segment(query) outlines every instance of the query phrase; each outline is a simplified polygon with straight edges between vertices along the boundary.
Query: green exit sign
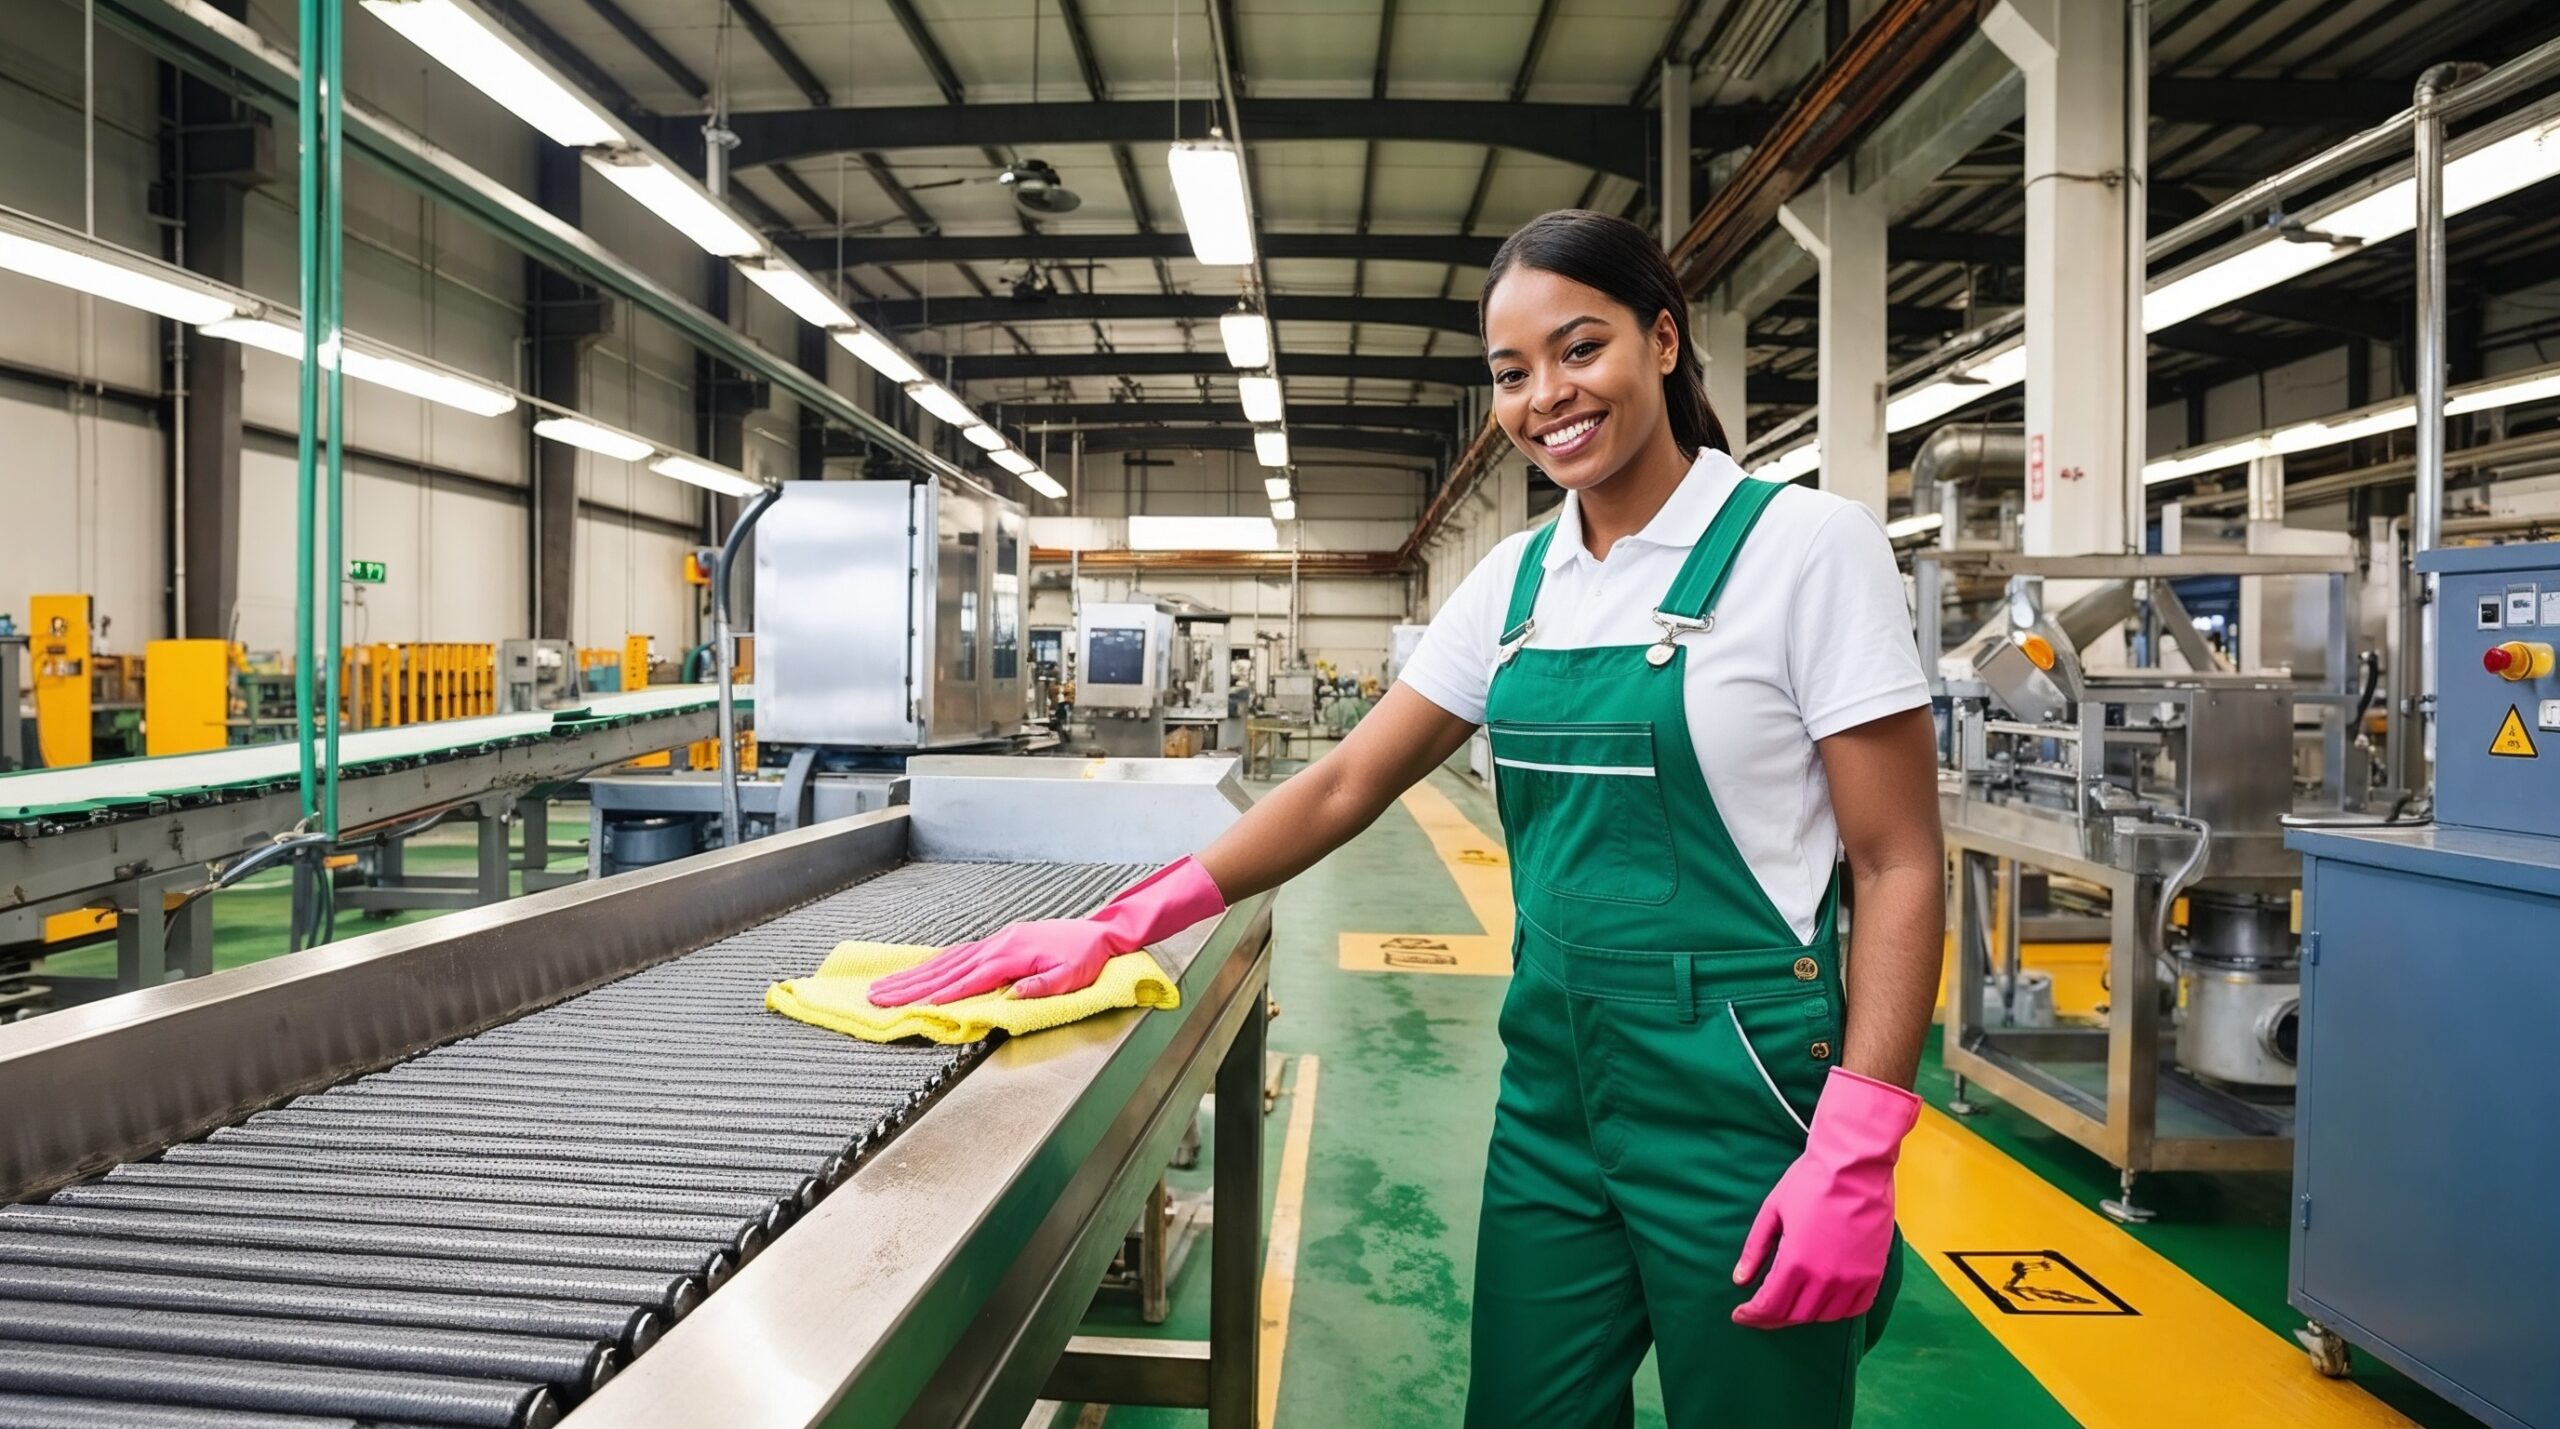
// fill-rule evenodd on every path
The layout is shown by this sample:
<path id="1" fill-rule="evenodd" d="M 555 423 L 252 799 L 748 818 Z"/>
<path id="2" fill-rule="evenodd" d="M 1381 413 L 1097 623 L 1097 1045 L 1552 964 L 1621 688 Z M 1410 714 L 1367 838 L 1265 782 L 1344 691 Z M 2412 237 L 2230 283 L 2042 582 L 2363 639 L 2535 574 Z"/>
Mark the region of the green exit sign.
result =
<path id="1" fill-rule="evenodd" d="M 358 583 L 379 584 L 387 580 L 387 565 L 379 561 L 351 560 L 348 565 L 347 580 Z"/>

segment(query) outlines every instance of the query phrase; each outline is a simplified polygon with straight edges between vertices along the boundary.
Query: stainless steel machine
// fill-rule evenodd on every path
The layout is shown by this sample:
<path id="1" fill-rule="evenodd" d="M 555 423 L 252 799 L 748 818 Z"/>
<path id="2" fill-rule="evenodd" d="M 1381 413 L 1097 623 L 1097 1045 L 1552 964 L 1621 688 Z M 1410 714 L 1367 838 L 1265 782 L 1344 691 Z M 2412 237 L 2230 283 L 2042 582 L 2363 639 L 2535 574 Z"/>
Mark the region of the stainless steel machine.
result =
<path id="1" fill-rule="evenodd" d="M 1028 555 L 1023 507 L 987 494 L 906 482 L 805 482 L 792 484 L 783 517 L 757 534 L 755 556 L 757 652 L 754 686 L 758 740 L 775 745 L 920 750 L 984 744 L 1018 732 L 1023 721 L 1025 664 L 1023 606 Z"/>
<path id="2" fill-rule="evenodd" d="M 1089 722 L 1094 744 L 1108 754 L 1130 757 L 1154 757 L 1162 754 L 1172 675 L 1174 612 L 1166 603 L 1151 601 L 1082 603 L 1078 615 L 1077 709 Z"/>
<path id="3" fill-rule="evenodd" d="M 2549 1100 L 2560 1073 L 2552 1013 L 2560 1004 L 2560 665 L 2560 542 L 2432 551 L 2416 561 L 2437 583 L 2435 799 L 2430 821 L 2296 828 L 2288 842 L 2305 859 L 2300 1103 L 2289 1285 L 2291 1303 L 2314 1320 L 2303 1336 L 2323 1370 L 2343 1374 L 2351 1341 L 2497 1429 L 2560 1426 L 2560 1369 L 2550 1352 L 2550 1296 L 2560 1281 L 2560 1245 L 2548 1204 L 2560 1163 Z"/>
<path id="4" fill-rule="evenodd" d="M 505 713 L 561 708 L 579 702 L 585 691 L 574 642 L 564 639 L 515 639 L 501 641 L 497 653 L 498 712 Z"/>
<path id="5" fill-rule="evenodd" d="M 1952 577 L 2008 581 L 2007 609 L 1939 662 L 1947 711 L 1939 798 L 1954 870 L 1943 1055 L 1959 1092 L 1976 1083 L 2121 1168 L 2123 1194 L 2102 1207 L 2121 1220 L 2149 1218 L 2132 1194 L 2139 1174 L 2157 1170 L 2278 1169 L 2290 1163 L 2300 967 L 2290 920 L 2300 860 L 2284 846 L 2284 819 L 2357 807 L 2364 751 L 2350 748 L 2347 635 L 2355 575 L 2351 556 L 2273 555 L 2023 557 L 1998 551 L 1921 552 L 1924 592 Z M 2326 586 L 2329 650 L 2319 671 L 2232 670 L 2198 638 L 2169 581 L 2210 574 L 2258 581 L 2314 577 Z M 2050 991 L 2022 968 L 2030 885 L 2069 898 L 2108 944 L 2102 1024 L 2060 1025 L 2049 1013 Z M 2146 665 L 2099 670 L 2085 656 L 2123 634 Z M 1933 605 L 1923 602 L 1923 649 L 1939 649 Z M 2049 605 L 2045 591 L 2069 581 L 2078 593 Z"/>
<path id="6" fill-rule="evenodd" d="M 756 530 L 754 721 L 760 768 L 738 785 L 742 839 L 890 806 L 903 798 L 904 771 L 911 755 L 938 750 L 1017 752 L 1055 744 L 1052 732 L 1027 726 L 1025 700 L 1032 673 L 1024 617 L 1028 521 L 1020 505 L 977 490 L 886 482 L 790 482 L 787 506 Z M 721 846 L 721 792 L 715 770 L 683 769 L 616 772 L 588 779 L 590 876 L 600 877 Z"/>
<path id="7" fill-rule="evenodd" d="M 1016 918 L 1088 909 L 1132 874 L 1212 838 L 1243 803 L 1228 763 L 1104 764 L 959 758 L 917 760 L 910 804 L 0 1029 L 0 1298 L 9 1304 L 0 1411 L 119 1424 L 198 1422 L 216 1410 L 454 1426 L 805 1426 L 819 1423 L 1019 1425 L 1037 1398 L 1205 1407 L 1216 1429 L 1253 1423 L 1258 1329 L 1260 1154 L 1270 899 L 1260 896 L 1159 946 L 1182 988 L 1178 1010 L 1112 1013 L 1035 1036 L 956 1048 L 861 1044 L 763 1011 L 765 986 L 809 971 L 843 938 L 945 943 Z M 1085 1305 L 1205 1093 L 1215 1089 L 1215 1198 L 1207 1342 L 1076 1338 Z"/>

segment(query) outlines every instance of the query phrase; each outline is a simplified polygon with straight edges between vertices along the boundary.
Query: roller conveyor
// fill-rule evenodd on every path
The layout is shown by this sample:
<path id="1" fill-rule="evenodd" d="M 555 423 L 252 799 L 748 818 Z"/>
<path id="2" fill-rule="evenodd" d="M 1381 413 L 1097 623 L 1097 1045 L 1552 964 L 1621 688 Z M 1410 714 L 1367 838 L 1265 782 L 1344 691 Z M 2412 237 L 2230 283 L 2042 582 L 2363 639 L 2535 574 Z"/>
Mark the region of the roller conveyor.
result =
<path id="1" fill-rule="evenodd" d="M 847 1163 L 967 1065 L 977 1049 L 869 1046 L 775 1017 L 760 1005 L 772 980 L 806 973 L 843 939 L 933 943 L 976 937 L 1016 918 L 1079 914 L 1145 871 L 1143 867 L 955 864 L 904 866 L 768 924 L 389 1069 L 249 1117 L 163 1159 L 61 1190 L 43 1204 L 0 1207 L 0 1268 L 41 1267 L 77 1295 L 80 1274 L 166 1269 L 281 1288 L 262 1271 L 317 1285 L 440 1290 L 599 1302 L 623 1313 L 679 1314 L 765 1244 L 767 1226 L 798 1205 L 802 1178 L 841 1179 Z M 539 1424 L 604 1382 L 629 1338 L 629 1319 L 598 1316 L 586 1339 L 260 1315 L 235 1302 L 220 1310 L 136 1309 L 130 1279 L 107 1282 L 97 1300 L 0 1298 L 0 1390 L 458 1425 Z M 238 1161 L 234 1148 L 401 1152 L 449 1157 L 454 1173 L 430 1179 L 378 1174 L 360 1183 L 398 1195 L 348 1195 L 327 1162 L 297 1168 Z M 670 1194 L 719 1195 L 691 1185 L 691 1171 L 771 1173 L 760 1199 L 730 1194 L 726 1217 L 626 1208 L 649 1189 L 615 1185 L 632 1162 L 685 1172 Z M 683 1073 L 591 1104 L 581 1093 L 591 1066 L 649 1071 L 671 1045 L 725 1052 L 682 1059 Z M 510 1178 L 512 1159 L 592 1165 L 580 1188 L 604 1206 L 560 1205 L 561 1181 Z M 531 1095 L 482 1095 L 478 1078 L 499 1067 L 552 1067 Z M 236 1189 L 154 1182 L 191 1173 L 251 1177 Z M 433 1377 L 471 1377 L 467 1393 Z"/>
<path id="2" fill-rule="evenodd" d="M 0 1115 L 0 1203 L 0 1294 L 0 1423 L 409 1423 L 778 1426 L 846 1422 L 1016 1423 L 1054 1368 L 1100 1399 L 1208 1406 L 1219 1429 L 1250 1416 L 1256 1218 L 1222 1220 L 1211 1258 L 1216 1352 L 1164 1360 L 1067 1345 L 1084 1302 L 1214 1077 L 1221 1200 L 1249 1207 L 1259 1189 L 1262 981 L 1267 974 L 1267 901 L 1257 900 L 1158 948 L 1183 990 L 1179 1011 L 1115 1015 L 1029 1039 L 963 1048 L 867 1045 L 764 1012 L 770 983 L 809 972 L 844 939 L 947 945 L 1021 918 L 1072 915 L 1225 825 L 1241 800 L 1226 769 L 1052 764 L 1025 775 L 1007 760 L 1001 778 L 943 780 L 966 798 L 886 811 L 0 1029 L 0 1113 L 44 1103 L 36 1116 Z M 1009 813 L 982 803 L 1008 787 L 1032 803 Z M 1126 815 L 1171 796 L 1160 825 Z"/>

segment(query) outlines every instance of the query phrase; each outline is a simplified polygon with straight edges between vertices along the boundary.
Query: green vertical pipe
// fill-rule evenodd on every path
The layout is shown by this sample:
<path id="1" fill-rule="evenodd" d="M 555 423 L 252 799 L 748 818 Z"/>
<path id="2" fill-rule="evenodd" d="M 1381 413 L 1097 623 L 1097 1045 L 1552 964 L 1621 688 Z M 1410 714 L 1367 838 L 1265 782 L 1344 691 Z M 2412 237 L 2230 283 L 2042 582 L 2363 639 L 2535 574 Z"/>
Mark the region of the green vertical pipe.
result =
<path id="1" fill-rule="evenodd" d="M 340 830 L 340 780 L 339 741 L 345 667 L 341 654 L 344 591 L 343 346 L 344 251 L 343 246 L 343 0 L 320 0 L 324 25 L 323 82 L 326 93 L 325 126 L 325 214 L 322 239 L 325 262 L 324 295 L 328 326 L 342 356 L 326 372 L 328 529 L 327 552 L 328 590 L 325 656 L 331 680 L 323 714 L 325 732 L 325 829 L 334 841 Z"/>
<path id="2" fill-rule="evenodd" d="M 321 334 L 319 257 L 317 239 L 320 204 L 321 77 L 316 59 L 324 0 L 299 0 L 297 36 L 302 47 L 297 112 L 299 148 L 297 224 L 300 308 L 302 312 L 302 362 L 298 390 L 295 577 L 295 701 L 300 802 L 306 823 L 318 813 L 313 727 L 314 555 L 317 432 Z"/>

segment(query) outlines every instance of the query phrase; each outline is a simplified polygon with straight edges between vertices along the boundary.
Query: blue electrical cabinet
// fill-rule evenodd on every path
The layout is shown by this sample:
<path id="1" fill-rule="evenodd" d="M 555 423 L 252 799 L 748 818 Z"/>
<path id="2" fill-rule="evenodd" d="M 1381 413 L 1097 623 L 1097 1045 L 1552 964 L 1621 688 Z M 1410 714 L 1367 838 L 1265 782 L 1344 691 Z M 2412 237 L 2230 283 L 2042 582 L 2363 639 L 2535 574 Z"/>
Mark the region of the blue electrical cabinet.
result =
<path id="1" fill-rule="evenodd" d="M 2409 828 L 2295 829 L 2287 842 L 2304 856 L 2303 977 L 2290 1298 L 2294 1307 L 2498 1429 L 2560 1429 L 2560 1013 L 2560 667 L 2560 542 L 2430 552 L 2419 564 L 2440 582 L 2434 822 Z"/>

